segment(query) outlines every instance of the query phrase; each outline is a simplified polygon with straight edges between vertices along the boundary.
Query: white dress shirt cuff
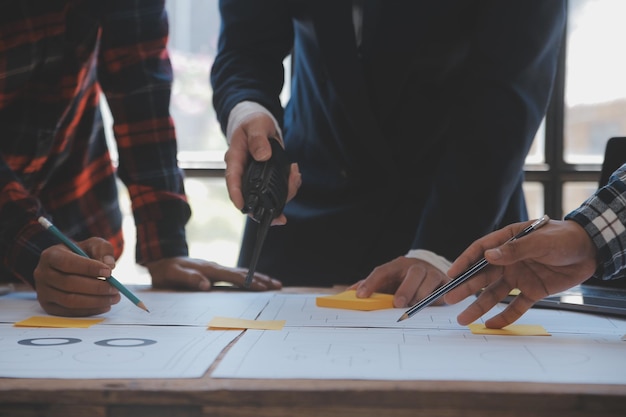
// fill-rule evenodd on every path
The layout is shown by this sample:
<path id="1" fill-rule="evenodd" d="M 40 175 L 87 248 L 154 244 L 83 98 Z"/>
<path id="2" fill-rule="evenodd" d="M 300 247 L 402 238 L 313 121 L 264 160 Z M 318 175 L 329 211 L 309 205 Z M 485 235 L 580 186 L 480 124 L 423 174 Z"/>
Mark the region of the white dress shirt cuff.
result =
<path id="1" fill-rule="evenodd" d="M 414 249 L 409 251 L 406 255 L 406 257 L 414 258 L 422 260 L 432 265 L 438 269 L 443 273 L 446 274 L 452 263 L 445 258 L 434 253 L 430 251 L 421 249 Z"/>
<path id="2" fill-rule="evenodd" d="M 276 119 L 269 110 L 258 103 L 250 101 L 242 101 L 235 106 L 230 112 L 226 132 L 226 138 L 229 145 L 230 143 L 233 132 L 243 123 L 248 120 L 253 116 L 259 114 L 266 114 L 273 120 L 277 132 L 282 140 L 282 132 Z"/>

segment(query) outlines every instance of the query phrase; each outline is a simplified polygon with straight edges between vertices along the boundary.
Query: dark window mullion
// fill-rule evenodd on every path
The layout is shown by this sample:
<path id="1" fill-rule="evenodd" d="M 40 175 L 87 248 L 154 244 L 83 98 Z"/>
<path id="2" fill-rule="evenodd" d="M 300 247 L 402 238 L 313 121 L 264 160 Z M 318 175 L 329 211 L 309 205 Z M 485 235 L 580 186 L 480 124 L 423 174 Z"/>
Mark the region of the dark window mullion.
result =
<path id="1" fill-rule="evenodd" d="M 563 214 L 563 186 L 564 182 L 563 173 L 570 170 L 564 159 L 564 134 L 565 112 L 565 88 L 567 37 L 564 33 L 561 49 L 559 53 L 557 71 L 551 99 L 546 115 L 545 144 L 545 161 L 548 167 L 543 183 L 544 187 L 544 209 L 546 214 L 555 219 L 560 219 Z"/>

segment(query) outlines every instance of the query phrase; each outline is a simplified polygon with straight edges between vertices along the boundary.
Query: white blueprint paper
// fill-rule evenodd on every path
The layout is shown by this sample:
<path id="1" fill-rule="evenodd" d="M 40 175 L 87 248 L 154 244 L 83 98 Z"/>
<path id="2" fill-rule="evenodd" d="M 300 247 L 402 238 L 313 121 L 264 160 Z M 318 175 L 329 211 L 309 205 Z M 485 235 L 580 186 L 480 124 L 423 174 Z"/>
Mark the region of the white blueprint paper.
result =
<path id="1" fill-rule="evenodd" d="M 457 315 L 476 299 L 471 296 L 455 305 L 426 307 L 410 318 L 400 322 L 396 320 L 407 310 L 402 308 L 370 311 L 363 311 L 329 308 L 320 308 L 315 305 L 315 298 L 320 295 L 290 294 L 277 293 L 259 315 L 259 320 L 286 320 L 286 326 L 303 327 L 391 328 L 404 329 L 459 330 L 468 331 L 466 326 L 459 325 L 456 320 Z M 549 332 L 593 334 L 626 334 L 626 319 L 606 316 L 536 308 L 526 312 L 515 324 L 534 324 L 541 325 Z M 504 309 L 507 304 L 499 304 L 477 321 L 481 323 Z"/>
<path id="2" fill-rule="evenodd" d="M 147 291 L 135 293 L 151 309 L 149 314 L 124 299 L 109 312 L 98 317 L 106 320 L 88 328 L 36 328 L 14 327 L 13 323 L 34 316 L 46 315 L 39 305 L 33 293 L 14 293 L 0 298 L 0 338 L 0 377 L 41 378 L 184 378 L 201 377 L 219 354 L 241 331 L 208 331 L 208 324 L 214 316 L 223 316 L 254 320 L 271 297 L 272 293 L 220 292 L 204 293 L 174 292 L 154 292 Z"/>
<path id="3" fill-rule="evenodd" d="M 221 352 L 240 332 L 236 331 L 209 331 L 202 327 L 172 326 L 93 326 L 89 328 L 34 328 L 14 327 L 9 324 L 0 324 L 0 377 L 31 378 L 75 378 L 79 379 L 120 378 L 194 378 L 202 376 Z"/>
<path id="4" fill-rule="evenodd" d="M 626 320 L 602 316 L 552 310 L 532 309 L 515 324 L 537 324 L 543 326 L 552 336 L 510 336 L 474 335 L 467 327 L 456 324 L 456 316 L 472 299 L 456 305 L 427 307 L 409 319 L 396 323 L 404 309 L 383 310 L 366 312 L 315 307 L 315 295 L 292 295 L 277 294 L 260 315 L 260 319 L 287 319 L 286 326 L 282 331 L 247 331 L 228 352 L 211 375 L 218 378 L 272 378 L 392 380 L 444 380 L 509 381 L 626 384 L 626 343 L 620 339 L 626 332 Z M 506 305 L 498 305 L 484 317 L 490 317 L 503 309 Z"/>
<path id="5" fill-rule="evenodd" d="M 218 378 L 404 380 L 524 381 L 529 382 L 626 384 L 626 343 L 616 335 L 608 336 L 555 334 L 551 336 L 493 336 L 475 335 L 467 330 L 435 330 L 348 328 L 285 327 L 282 331 L 247 331 L 221 360 L 211 377 Z"/>
<path id="6" fill-rule="evenodd" d="M 99 318 L 105 318 L 101 325 L 166 325 L 207 326 L 211 319 L 216 316 L 223 316 L 254 320 L 274 294 L 270 292 L 174 292 L 135 291 L 134 294 L 141 299 L 150 311 L 146 312 L 124 298 L 107 313 L 92 317 Z M 17 292 L 0 297 L 0 323 L 14 323 L 35 316 L 47 315 L 36 300 L 34 293 L 30 292 L 21 293 Z"/>

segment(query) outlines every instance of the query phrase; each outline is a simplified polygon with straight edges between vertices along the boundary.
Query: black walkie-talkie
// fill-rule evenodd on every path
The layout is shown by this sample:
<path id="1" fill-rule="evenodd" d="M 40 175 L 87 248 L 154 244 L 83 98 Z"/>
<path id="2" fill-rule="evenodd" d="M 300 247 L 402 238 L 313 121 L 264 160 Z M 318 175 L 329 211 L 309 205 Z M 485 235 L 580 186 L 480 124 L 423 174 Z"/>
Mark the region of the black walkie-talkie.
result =
<path id="1" fill-rule="evenodd" d="M 285 151 L 276 138 L 269 137 L 272 153 L 270 159 L 266 161 L 258 161 L 251 159 L 244 174 L 242 185 L 242 191 L 244 199 L 243 213 L 250 213 L 252 218 L 259 223 L 259 227 L 253 252 L 247 275 L 244 282 L 244 287 L 248 288 L 251 283 L 259 258 L 262 247 L 272 221 L 281 214 L 285 206 L 288 193 L 288 183 L 291 164 Z"/>

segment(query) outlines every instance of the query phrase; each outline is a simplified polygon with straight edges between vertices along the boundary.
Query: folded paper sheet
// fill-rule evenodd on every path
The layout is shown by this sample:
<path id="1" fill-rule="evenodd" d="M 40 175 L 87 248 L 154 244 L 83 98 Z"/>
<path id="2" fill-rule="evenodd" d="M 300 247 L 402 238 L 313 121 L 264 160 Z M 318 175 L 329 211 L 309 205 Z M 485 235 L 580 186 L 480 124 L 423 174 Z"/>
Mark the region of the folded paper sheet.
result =
<path id="1" fill-rule="evenodd" d="M 389 294 L 375 293 L 368 298 L 357 298 L 355 290 L 349 290 L 341 293 L 328 296 L 320 296 L 316 298 L 316 305 L 319 307 L 323 307 L 367 311 L 393 308 L 393 295 Z"/>

